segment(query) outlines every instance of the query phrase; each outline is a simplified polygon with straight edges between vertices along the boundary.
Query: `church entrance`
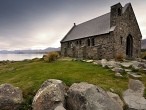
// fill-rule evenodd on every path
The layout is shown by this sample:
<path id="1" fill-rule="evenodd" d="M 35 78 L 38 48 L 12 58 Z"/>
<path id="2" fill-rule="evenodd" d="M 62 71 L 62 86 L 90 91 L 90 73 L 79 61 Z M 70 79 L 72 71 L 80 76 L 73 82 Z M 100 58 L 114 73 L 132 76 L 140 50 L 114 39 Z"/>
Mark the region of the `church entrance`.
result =
<path id="1" fill-rule="evenodd" d="M 126 40 L 126 54 L 127 58 L 132 58 L 133 54 L 133 39 L 131 35 L 128 35 L 128 36 Z"/>

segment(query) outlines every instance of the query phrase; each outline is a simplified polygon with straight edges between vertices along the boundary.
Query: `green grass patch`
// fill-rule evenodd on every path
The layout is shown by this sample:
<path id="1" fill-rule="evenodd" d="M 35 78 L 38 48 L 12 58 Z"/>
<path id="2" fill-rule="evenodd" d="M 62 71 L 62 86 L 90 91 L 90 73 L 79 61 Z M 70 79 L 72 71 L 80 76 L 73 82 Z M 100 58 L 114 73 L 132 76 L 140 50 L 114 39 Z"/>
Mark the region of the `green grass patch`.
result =
<path id="1" fill-rule="evenodd" d="M 13 85 L 21 88 L 22 89 L 25 100 L 24 106 L 21 110 L 28 110 L 30 107 L 31 102 L 33 97 L 36 93 L 37 91 L 40 87 L 43 82 L 48 79 L 59 79 L 63 81 L 69 86 L 74 83 L 77 82 L 86 82 L 94 84 L 99 86 L 106 90 L 110 90 L 110 88 L 114 89 L 115 93 L 122 94 L 123 91 L 127 89 L 128 83 L 128 78 L 117 78 L 115 77 L 113 72 L 108 69 L 103 68 L 100 66 L 89 63 L 78 61 L 63 60 L 59 60 L 51 63 L 47 63 L 43 61 L 26 61 L 3 64 L 0 64 L 0 84 L 7 83 L 13 84 Z M 146 84 L 146 77 L 144 76 L 145 77 L 141 80 Z"/>

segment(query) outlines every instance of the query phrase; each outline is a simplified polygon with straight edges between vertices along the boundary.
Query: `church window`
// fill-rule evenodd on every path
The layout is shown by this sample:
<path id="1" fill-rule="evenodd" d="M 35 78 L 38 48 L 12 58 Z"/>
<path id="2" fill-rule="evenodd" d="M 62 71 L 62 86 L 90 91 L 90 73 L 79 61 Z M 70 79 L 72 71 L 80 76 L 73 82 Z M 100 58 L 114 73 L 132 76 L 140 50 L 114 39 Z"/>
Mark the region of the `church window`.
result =
<path id="1" fill-rule="evenodd" d="M 88 46 L 90 46 L 90 39 L 88 39 L 87 42 Z"/>
<path id="2" fill-rule="evenodd" d="M 122 11 L 121 8 L 118 8 L 118 16 L 121 16 Z"/>
<path id="3" fill-rule="evenodd" d="M 123 43 L 123 37 L 120 37 L 120 42 L 122 46 Z"/>
<path id="4" fill-rule="evenodd" d="M 93 37 L 91 40 L 92 46 L 95 46 L 95 39 Z"/>
<path id="5" fill-rule="evenodd" d="M 82 41 L 80 39 L 79 41 L 79 45 L 82 45 Z"/>
<path id="6" fill-rule="evenodd" d="M 67 47 L 70 48 L 70 42 L 67 42 Z"/>
<path id="7" fill-rule="evenodd" d="M 76 45 L 78 45 L 78 39 L 76 42 Z"/>

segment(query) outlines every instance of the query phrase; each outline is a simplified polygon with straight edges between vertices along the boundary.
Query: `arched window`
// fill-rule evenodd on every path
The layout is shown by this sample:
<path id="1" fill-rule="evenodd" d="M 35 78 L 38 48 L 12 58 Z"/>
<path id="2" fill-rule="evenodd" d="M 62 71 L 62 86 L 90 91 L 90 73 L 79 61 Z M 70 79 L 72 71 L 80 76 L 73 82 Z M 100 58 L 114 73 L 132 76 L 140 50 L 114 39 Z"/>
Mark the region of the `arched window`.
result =
<path id="1" fill-rule="evenodd" d="M 87 42 L 88 46 L 90 46 L 90 39 L 88 39 Z"/>
<path id="2" fill-rule="evenodd" d="M 82 41 L 80 39 L 79 41 L 79 45 L 82 45 Z"/>
<path id="3" fill-rule="evenodd" d="M 121 35 L 120 40 L 121 46 L 123 43 L 123 37 Z"/>
<path id="4" fill-rule="evenodd" d="M 70 48 L 70 42 L 67 42 L 67 47 Z"/>
<path id="5" fill-rule="evenodd" d="M 118 16 L 121 16 L 122 11 L 121 8 L 118 8 Z"/>
<path id="6" fill-rule="evenodd" d="M 92 46 L 95 46 L 95 39 L 93 38 L 92 37 L 91 42 Z"/>
<path id="7" fill-rule="evenodd" d="M 78 39 L 76 42 L 76 45 L 78 45 Z"/>

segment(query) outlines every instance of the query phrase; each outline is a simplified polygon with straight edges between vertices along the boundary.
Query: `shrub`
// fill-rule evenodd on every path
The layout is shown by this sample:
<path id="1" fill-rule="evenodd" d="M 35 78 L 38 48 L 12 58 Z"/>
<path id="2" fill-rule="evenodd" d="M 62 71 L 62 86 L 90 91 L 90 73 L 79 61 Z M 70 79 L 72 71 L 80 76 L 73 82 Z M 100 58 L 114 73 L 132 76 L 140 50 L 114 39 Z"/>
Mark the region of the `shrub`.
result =
<path id="1" fill-rule="evenodd" d="M 116 58 L 117 61 L 123 61 L 124 58 L 122 53 L 118 53 L 115 58 Z"/>
<path id="2" fill-rule="evenodd" d="M 141 54 L 141 58 L 144 59 L 146 59 L 146 52 L 142 52 Z"/>
<path id="3" fill-rule="evenodd" d="M 57 52 L 49 52 L 49 53 L 43 56 L 43 60 L 49 62 L 51 62 L 57 60 L 59 57 L 59 53 Z"/>

